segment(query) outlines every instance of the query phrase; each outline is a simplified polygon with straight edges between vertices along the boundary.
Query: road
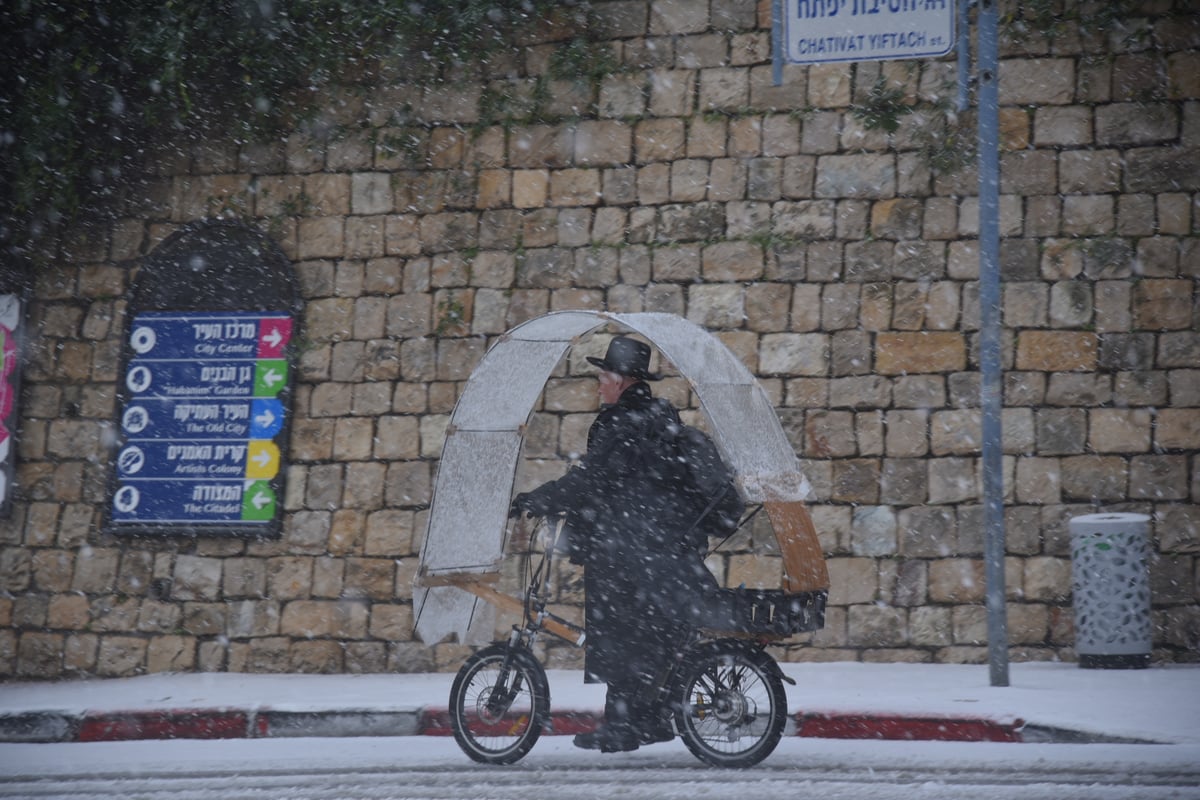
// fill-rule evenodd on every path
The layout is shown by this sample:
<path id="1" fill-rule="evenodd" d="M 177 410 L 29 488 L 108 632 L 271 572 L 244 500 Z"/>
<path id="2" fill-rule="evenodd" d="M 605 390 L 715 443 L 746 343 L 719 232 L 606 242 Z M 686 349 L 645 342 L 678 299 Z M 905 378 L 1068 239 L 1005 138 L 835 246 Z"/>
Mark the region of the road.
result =
<path id="1" fill-rule="evenodd" d="M 525 760 L 508 768 L 473 764 L 447 738 L 382 738 L 137 742 L 96 744 L 0 745 L 0 797 L 27 800 L 168 800 L 398 800 L 402 798 L 455 798 L 579 800 L 617 797 L 638 800 L 704 800 L 708 798 L 878 800 L 1200 800 L 1200 745 L 1045 745 L 787 740 L 761 765 L 744 771 L 705 768 L 677 742 L 610 757 L 574 750 L 568 737 L 544 737 Z"/>

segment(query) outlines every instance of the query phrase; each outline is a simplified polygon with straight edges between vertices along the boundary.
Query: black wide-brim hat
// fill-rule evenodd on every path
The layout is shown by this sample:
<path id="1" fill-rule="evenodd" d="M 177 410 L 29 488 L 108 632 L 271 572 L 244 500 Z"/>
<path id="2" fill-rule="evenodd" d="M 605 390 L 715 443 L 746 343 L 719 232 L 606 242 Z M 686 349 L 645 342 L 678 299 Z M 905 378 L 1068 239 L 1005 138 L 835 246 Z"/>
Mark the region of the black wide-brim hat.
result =
<path id="1" fill-rule="evenodd" d="M 656 381 L 661 379 L 661 374 L 649 372 L 651 348 L 643 342 L 623 336 L 612 338 L 604 359 L 588 356 L 588 361 L 602 370 L 641 380 Z"/>

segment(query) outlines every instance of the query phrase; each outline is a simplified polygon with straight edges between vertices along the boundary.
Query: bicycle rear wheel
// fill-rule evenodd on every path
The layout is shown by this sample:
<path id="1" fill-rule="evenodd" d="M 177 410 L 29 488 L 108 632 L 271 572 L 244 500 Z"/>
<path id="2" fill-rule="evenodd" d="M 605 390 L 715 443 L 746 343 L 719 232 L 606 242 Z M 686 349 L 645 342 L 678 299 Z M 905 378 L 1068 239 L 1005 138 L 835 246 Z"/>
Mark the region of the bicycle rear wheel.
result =
<path id="1" fill-rule="evenodd" d="M 712 766 L 738 768 L 752 766 L 768 756 L 777 746 L 786 724 L 787 710 L 785 690 L 776 665 L 770 655 L 760 649 L 733 642 L 714 642 L 686 655 L 675 694 L 677 728 L 687 748 L 700 760 Z"/>
<path id="2" fill-rule="evenodd" d="M 549 721 L 549 688 L 544 669 L 528 649 L 499 642 L 477 652 L 464 663 L 453 681 L 450 694 L 450 721 L 455 738 L 461 749 L 473 760 L 483 763 L 501 765 L 514 763 L 527 754 L 537 741 Z"/>

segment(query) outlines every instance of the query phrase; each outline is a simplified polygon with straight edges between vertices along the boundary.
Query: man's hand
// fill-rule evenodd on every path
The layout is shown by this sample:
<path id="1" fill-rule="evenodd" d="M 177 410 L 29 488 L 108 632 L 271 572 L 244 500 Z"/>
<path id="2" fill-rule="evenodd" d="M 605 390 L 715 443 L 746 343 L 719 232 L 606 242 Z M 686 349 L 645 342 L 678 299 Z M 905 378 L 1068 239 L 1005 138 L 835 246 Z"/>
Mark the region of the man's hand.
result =
<path id="1" fill-rule="evenodd" d="M 520 517 L 522 513 L 527 513 L 534 515 L 531 508 L 530 493 L 522 492 L 514 498 L 510 507 L 509 518 L 515 518 Z"/>

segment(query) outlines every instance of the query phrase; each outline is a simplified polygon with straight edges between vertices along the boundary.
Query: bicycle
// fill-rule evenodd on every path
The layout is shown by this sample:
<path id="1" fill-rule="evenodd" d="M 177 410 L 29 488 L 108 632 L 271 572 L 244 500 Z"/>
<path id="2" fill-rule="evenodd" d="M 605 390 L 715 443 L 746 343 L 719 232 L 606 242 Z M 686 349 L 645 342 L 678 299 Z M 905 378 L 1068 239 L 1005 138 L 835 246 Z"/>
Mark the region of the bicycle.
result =
<path id="1" fill-rule="evenodd" d="M 765 648 L 794 633 L 822 627 L 826 592 L 790 593 L 720 589 L 709 608 L 712 627 L 690 628 L 673 664 L 649 690 L 655 692 L 666 721 L 698 760 L 715 767 L 742 768 L 756 765 L 774 751 L 787 725 L 787 705 L 784 682 L 793 684 Z M 524 600 L 522 625 L 515 625 L 507 640 L 497 642 L 473 654 L 458 671 L 450 691 L 450 722 L 457 744 L 474 761 L 496 765 L 514 764 L 530 751 L 550 723 L 550 689 L 544 668 L 533 653 L 533 645 L 543 631 L 580 646 L 585 642 L 584 630 L 546 611 L 551 559 L 562 527 L 561 519 L 534 568 L 532 547 L 529 553 L 529 578 Z"/>

